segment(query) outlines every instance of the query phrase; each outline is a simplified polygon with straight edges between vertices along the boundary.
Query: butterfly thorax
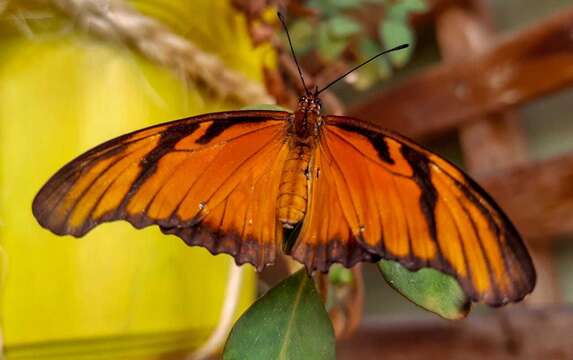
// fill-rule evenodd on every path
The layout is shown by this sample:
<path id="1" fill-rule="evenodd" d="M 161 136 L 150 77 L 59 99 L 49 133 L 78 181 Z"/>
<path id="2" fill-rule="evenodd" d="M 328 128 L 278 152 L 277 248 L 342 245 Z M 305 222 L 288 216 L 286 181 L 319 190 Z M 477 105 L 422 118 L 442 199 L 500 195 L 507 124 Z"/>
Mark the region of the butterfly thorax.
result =
<path id="1" fill-rule="evenodd" d="M 296 142 L 309 144 L 317 136 L 321 125 L 320 111 L 321 109 L 321 103 L 318 97 L 309 95 L 310 96 L 302 96 L 299 100 L 298 107 L 293 116 L 290 123 L 289 132 Z"/>
<path id="2" fill-rule="evenodd" d="M 289 133 L 289 152 L 283 168 L 280 184 L 278 201 L 277 205 L 279 222 L 286 228 L 292 228 L 303 220 L 307 210 L 307 206 L 309 182 L 308 176 L 309 172 L 311 152 L 319 133 L 321 124 L 320 111 L 320 102 L 318 98 L 314 96 L 302 96 L 299 101 L 299 106 L 290 121 L 288 133 Z"/>

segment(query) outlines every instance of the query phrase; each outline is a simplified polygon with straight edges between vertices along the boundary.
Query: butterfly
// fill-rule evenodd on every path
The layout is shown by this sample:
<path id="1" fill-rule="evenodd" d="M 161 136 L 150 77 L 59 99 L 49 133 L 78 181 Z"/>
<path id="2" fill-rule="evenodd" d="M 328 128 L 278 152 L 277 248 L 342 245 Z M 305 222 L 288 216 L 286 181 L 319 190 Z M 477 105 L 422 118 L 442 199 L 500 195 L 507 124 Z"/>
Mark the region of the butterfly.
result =
<path id="1" fill-rule="evenodd" d="M 33 201 L 33 213 L 40 224 L 56 234 L 80 237 L 101 223 L 125 219 L 137 229 L 156 224 L 164 233 L 179 236 L 189 245 L 203 246 L 213 254 L 226 253 L 234 257 L 237 264 L 251 263 L 258 271 L 273 263 L 281 246 L 310 271 L 326 272 L 334 262 L 350 267 L 359 262 L 374 262 L 384 259 L 396 260 L 410 270 L 432 267 L 455 277 L 472 300 L 496 306 L 521 300 L 533 290 L 536 275 L 531 259 L 517 230 L 492 198 L 461 170 L 446 160 L 401 135 L 354 118 L 321 114 L 320 90 L 316 89 L 300 98 L 296 111 L 247 110 L 212 113 L 164 123 L 124 135 L 93 148 L 64 166 L 42 188 Z"/>

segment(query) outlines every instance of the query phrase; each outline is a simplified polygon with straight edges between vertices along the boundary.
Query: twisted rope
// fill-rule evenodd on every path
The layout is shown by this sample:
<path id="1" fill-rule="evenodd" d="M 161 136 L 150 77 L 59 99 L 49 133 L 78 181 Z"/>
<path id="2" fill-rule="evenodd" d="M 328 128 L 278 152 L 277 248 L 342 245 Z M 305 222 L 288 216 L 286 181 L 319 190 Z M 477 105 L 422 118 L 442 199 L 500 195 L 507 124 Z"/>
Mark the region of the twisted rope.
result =
<path id="1" fill-rule="evenodd" d="M 262 103 L 276 103 L 261 85 L 248 79 L 243 75 L 226 67 L 224 63 L 216 56 L 206 53 L 188 40 L 173 33 L 159 22 L 140 13 L 129 7 L 121 0 L 52 0 L 53 4 L 62 12 L 73 19 L 85 30 L 106 39 L 122 41 L 129 44 L 147 58 L 162 65 L 173 69 L 179 73 L 185 74 L 194 81 L 203 85 L 218 96 L 238 101 L 243 104 Z"/>

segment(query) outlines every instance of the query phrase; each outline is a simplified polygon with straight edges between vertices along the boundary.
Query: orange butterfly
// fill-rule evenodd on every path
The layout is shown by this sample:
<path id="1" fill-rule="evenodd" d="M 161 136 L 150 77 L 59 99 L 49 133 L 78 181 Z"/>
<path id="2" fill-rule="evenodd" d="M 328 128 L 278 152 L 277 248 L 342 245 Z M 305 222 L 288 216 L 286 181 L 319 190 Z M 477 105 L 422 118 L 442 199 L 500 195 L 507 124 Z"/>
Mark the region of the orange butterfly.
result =
<path id="1" fill-rule="evenodd" d="M 517 231 L 493 200 L 474 182 L 454 165 L 400 135 L 353 118 L 320 114 L 321 105 L 317 91 L 301 97 L 296 111 L 234 111 L 208 114 L 179 120 L 136 131 L 107 142 L 83 154 L 59 170 L 39 192 L 33 203 L 33 213 L 41 225 L 60 235 L 82 236 L 100 223 L 123 219 L 138 228 L 157 224 L 164 233 L 177 235 L 189 245 L 201 245 L 211 252 L 232 254 L 238 264 L 250 263 L 260 270 L 274 262 L 278 247 L 288 242 L 287 251 L 310 270 L 326 272 L 334 262 L 349 267 L 361 261 L 375 262 L 382 258 L 396 260 L 411 270 L 429 266 L 455 276 L 472 300 L 494 305 L 518 301 L 533 290 L 535 271 L 529 255 Z"/>

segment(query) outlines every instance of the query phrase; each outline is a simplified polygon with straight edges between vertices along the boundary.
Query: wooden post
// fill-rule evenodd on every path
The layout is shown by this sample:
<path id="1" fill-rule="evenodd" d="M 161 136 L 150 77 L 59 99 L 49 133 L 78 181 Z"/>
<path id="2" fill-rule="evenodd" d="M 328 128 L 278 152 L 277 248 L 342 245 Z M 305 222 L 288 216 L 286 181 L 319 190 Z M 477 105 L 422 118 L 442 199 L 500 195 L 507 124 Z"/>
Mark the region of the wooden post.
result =
<path id="1" fill-rule="evenodd" d="M 410 137 L 417 138 L 438 136 L 454 128 L 474 117 L 478 117 L 484 114 L 504 111 L 509 107 L 517 107 L 538 99 L 551 93 L 559 92 L 573 87 L 573 39 L 571 32 L 573 21 L 573 5 L 551 16 L 513 33 L 496 36 L 495 41 L 488 41 L 489 50 L 482 55 L 475 53 L 463 61 L 447 61 L 431 66 L 391 87 L 359 100 L 348 109 L 348 115 L 377 123 Z M 437 14 L 444 14 L 445 9 Z"/>
<path id="2" fill-rule="evenodd" d="M 527 163 L 527 151 L 523 134 L 517 114 L 510 109 L 501 112 L 480 116 L 466 122 L 458 128 L 462 149 L 467 168 L 473 176 L 482 177 L 500 170 Z M 456 7 L 452 7 L 444 11 L 437 19 L 437 34 L 444 61 L 449 62 L 455 62 L 467 60 L 488 50 L 488 46 L 496 42 L 492 31 L 484 17 L 484 8 L 481 2 L 480 11 L 481 17 L 475 13 Z M 559 301 L 560 297 L 551 252 L 551 245 L 544 247 L 531 248 L 538 273 L 538 282 L 536 290 L 529 298 L 529 303 L 554 303 Z M 466 96 L 464 89 L 460 88 L 456 95 L 460 97 Z M 542 243 L 550 244 L 550 238 Z"/>
<path id="3" fill-rule="evenodd" d="M 570 308 L 550 306 L 533 309 L 529 308 L 510 309 L 507 314 L 513 325 L 514 336 L 522 341 L 517 349 L 505 341 L 506 329 L 499 327 L 494 314 L 471 317 L 463 322 L 444 321 L 436 318 L 424 320 L 385 320 L 381 321 L 371 320 L 363 324 L 356 334 L 351 338 L 337 342 L 337 360 L 379 360 L 402 360 L 455 359 L 474 360 L 493 359 L 498 360 L 573 359 L 573 344 L 569 335 L 573 330 L 573 313 Z"/>

